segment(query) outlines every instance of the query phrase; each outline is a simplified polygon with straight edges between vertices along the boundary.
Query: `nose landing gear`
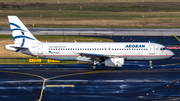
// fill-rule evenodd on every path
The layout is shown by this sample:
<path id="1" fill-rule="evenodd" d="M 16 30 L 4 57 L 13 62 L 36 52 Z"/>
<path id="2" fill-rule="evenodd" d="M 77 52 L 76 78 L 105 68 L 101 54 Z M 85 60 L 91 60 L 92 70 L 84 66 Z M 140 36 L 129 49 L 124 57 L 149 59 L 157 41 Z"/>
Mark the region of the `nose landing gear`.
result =
<path id="1" fill-rule="evenodd" d="M 151 59 L 149 62 L 149 65 L 150 69 L 153 69 L 153 64 Z"/>

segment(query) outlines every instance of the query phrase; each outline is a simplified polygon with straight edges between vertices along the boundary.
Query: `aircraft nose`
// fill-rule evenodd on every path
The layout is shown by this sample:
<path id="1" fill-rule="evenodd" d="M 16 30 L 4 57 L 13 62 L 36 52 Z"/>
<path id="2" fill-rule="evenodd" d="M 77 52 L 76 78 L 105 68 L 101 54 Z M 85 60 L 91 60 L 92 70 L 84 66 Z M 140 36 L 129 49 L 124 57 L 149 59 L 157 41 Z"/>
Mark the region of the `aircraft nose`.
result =
<path id="1" fill-rule="evenodd" d="M 175 56 L 174 52 L 170 51 L 170 56 L 171 54 L 173 58 L 174 54 Z"/>

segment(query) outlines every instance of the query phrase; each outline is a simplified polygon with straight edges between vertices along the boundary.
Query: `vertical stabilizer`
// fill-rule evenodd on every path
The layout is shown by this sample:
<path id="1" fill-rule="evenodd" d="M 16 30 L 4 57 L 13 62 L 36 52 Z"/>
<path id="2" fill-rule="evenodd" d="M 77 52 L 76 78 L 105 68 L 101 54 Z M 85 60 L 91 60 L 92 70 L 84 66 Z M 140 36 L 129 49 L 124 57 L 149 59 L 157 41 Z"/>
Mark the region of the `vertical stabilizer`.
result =
<path id="1" fill-rule="evenodd" d="M 41 42 L 37 40 L 26 27 L 20 20 L 17 16 L 8 16 L 10 26 L 12 34 L 14 41 L 15 44 L 21 44 L 20 48 L 21 46 L 22 48 L 24 44 L 27 43 L 37 43 Z"/>

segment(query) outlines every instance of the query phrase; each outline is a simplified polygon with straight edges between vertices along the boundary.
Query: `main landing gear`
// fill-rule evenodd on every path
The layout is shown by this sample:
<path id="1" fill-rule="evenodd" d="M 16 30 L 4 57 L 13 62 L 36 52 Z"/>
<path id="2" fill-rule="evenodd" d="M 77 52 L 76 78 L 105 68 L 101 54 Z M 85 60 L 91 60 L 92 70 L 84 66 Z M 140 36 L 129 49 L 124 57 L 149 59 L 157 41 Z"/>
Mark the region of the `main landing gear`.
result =
<path id="1" fill-rule="evenodd" d="M 151 59 L 149 62 L 149 65 L 150 69 L 153 69 L 153 64 Z"/>
<path id="2" fill-rule="evenodd" d="M 97 69 L 97 65 L 92 64 L 92 70 L 96 70 Z"/>
<path id="3" fill-rule="evenodd" d="M 92 65 L 92 70 L 96 70 L 97 68 L 97 64 L 100 62 L 94 61 Z"/>

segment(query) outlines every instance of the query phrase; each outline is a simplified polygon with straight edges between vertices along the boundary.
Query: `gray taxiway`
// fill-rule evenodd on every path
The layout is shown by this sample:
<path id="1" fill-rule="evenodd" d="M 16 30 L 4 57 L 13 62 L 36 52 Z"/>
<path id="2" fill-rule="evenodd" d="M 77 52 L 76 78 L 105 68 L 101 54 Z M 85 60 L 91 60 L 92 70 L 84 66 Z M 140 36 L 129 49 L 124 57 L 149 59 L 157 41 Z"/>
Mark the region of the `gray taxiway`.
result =
<path id="1" fill-rule="evenodd" d="M 174 33 L 176 36 L 180 36 L 180 29 L 147 29 L 127 28 L 28 28 L 33 34 L 34 35 L 72 35 L 95 36 L 172 36 Z M 11 35 L 11 31 L 10 28 L 0 28 L 0 35 Z"/>

